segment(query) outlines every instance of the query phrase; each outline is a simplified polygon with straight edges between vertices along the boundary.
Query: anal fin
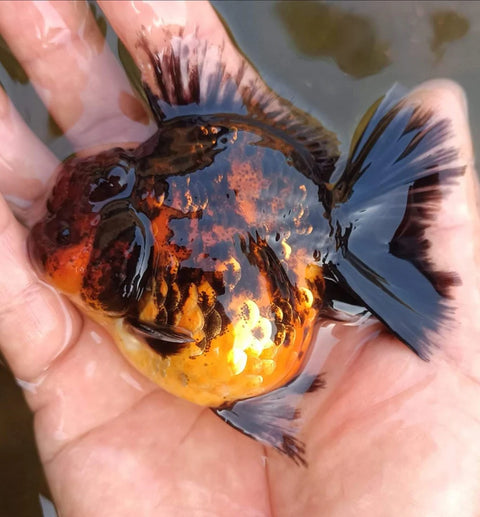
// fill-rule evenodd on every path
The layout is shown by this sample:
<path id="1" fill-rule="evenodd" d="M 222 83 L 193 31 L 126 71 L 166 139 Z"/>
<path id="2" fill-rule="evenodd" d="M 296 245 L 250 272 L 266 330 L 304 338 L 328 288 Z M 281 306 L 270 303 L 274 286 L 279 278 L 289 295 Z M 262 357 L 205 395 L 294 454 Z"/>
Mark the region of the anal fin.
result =
<path id="1" fill-rule="evenodd" d="M 142 339 L 157 353 L 163 357 L 170 355 L 176 354 L 182 351 L 186 345 L 194 341 L 192 335 L 186 330 L 175 327 L 140 321 L 131 317 L 128 321 L 128 325 L 131 331 Z"/>
<path id="2" fill-rule="evenodd" d="M 304 372 L 298 376 L 287 385 L 264 395 L 238 401 L 220 408 L 212 409 L 216 414 L 231 426 L 256 440 L 274 448 L 289 458 L 299 466 L 307 467 L 305 444 L 297 438 L 301 415 L 298 405 L 305 393 L 312 393 L 325 387 L 324 374 L 310 375 Z"/>

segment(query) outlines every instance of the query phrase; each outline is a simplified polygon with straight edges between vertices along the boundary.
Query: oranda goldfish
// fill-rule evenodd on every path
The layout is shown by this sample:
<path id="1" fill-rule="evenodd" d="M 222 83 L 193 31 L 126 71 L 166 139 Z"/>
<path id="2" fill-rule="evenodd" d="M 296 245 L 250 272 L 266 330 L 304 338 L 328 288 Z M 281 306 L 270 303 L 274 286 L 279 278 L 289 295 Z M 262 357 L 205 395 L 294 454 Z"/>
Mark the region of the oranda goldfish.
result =
<path id="1" fill-rule="evenodd" d="M 71 157 L 62 164 L 43 219 L 30 232 L 29 245 L 33 261 L 45 278 L 90 314 L 108 326 L 126 357 L 144 374 L 170 392 L 198 404 L 211 407 L 230 424 L 302 462 L 303 446 L 275 416 L 276 406 L 281 413 L 280 389 L 298 376 L 309 352 L 315 327 L 320 320 L 354 318 L 354 314 L 342 314 L 342 307 L 356 307 L 356 314 L 372 314 L 420 357 L 427 358 L 431 337 L 447 309 L 447 294 L 455 275 L 435 270 L 426 255 L 428 244 L 423 233 L 434 215 L 441 186 L 464 170 L 453 164 L 457 152 L 447 147 L 448 122 L 405 100 L 404 92 L 395 88 L 372 106 L 358 126 L 347 158 L 341 160 L 336 136 L 311 117 L 258 83 L 239 89 L 242 76 L 230 77 L 220 65 L 205 78 L 197 59 L 191 59 L 177 46 L 153 53 L 143 41 L 159 84 L 144 87 L 159 130 L 139 147 L 118 147 L 87 157 Z M 248 403 L 274 393 L 274 404 L 264 413 Z M 313 377 L 304 384 L 303 391 L 320 382 Z"/>

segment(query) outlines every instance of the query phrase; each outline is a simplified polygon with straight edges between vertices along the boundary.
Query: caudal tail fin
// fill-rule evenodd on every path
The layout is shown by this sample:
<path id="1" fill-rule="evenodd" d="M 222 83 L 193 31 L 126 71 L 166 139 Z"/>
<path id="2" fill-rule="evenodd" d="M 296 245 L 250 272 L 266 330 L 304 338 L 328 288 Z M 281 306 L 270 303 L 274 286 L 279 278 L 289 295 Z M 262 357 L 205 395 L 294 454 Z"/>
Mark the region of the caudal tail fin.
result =
<path id="1" fill-rule="evenodd" d="M 439 326 L 449 315 L 449 288 L 459 281 L 454 273 L 437 270 L 429 257 L 430 244 L 424 232 L 435 218 L 440 201 L 448 188 L 464 171 L 465 166 L 459 163 L 457 150 L 449 144 L 451 133 L 450 120 L 437 118 L 434 113 L 421 105 L 408 102 L 403 92 L 396 86 L 367 113 L 356 132 L 349 157 L 343 173 L 332 188 L 331 220 L 336 242 L 335 252 L 327 257 L 325 265 L 336 278 L 349 289 L 396 335 L 421 357 L 426 359 Z"/>

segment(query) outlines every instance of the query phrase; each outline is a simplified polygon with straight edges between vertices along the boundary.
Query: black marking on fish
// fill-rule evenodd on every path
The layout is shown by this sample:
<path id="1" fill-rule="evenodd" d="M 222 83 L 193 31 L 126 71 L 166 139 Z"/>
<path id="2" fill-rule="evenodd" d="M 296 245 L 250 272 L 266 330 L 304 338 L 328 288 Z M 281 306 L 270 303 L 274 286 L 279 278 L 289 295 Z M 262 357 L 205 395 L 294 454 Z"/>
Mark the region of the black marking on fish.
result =
<path id="1" fill-rule="evenodd" d="M 91 255 L 83 281 L 83 294 L 86 300 L 98 301 L 105 312 L 121 315 L 126 313 L 132 305 L 136 305 L 142 296 L 146 284 L 149 279 L 149 273 L 153 250 L 153 237 L 150 227 L 150 220 L 143 214 L 137 211 L 130 205 L 128 200 L 118 200 L 106 205 L 100 212 L 101 221 L 98 226 Z"/>
<path id="2" fill-rule="evenodd" d="M 261 442 L 273 447 L 290 458 L 299 466 L 307 467 L 305 456 L 306 451 L 304 443 L 296 437 L 298 429 L 301 412 L 298 408 L 298 402 L 305 393 L 311 393 L 326 388 L 325 373 L 314 375 L 303 373 L 295 377 L 285 386 L 264 395 L 235 402 L 212 410 L 230 425 Z"/>
<path id="3" fill-rule="evenodd" d="M 285 391 L 277 390 L 264 395 L 240 401 L 212 410 L 224 421 L 236 429 L 253 438 L 274 448 L 294 461 L 297 465 L 306 467 L 307 463 L 305 459 L 305 446 L 303 442 L 296 438 L 297 430 L 297 421 L 300 415 L 299 410 L 289 403 Z"/>
<path id="4" fill-rule="evenodd" d="M 191 333 L 184 329 L 167 325 L 159 325 L 149 322 L 142 321 L 129 317 L 126 321 L 129 329 L 136 335 L 145 341 L 153 350 L 164 358 L 169 355 L 173 355 L 181 352 L 187 344 L 194 342 Z"/>
<path id="5" fill-rule="evenodd" d="M 326 265 L 346 291 L 359 300 L 400 339 L 423 359 L 427 359 L 439 328 L 451 315 L 452 308 L 448 303 L 449 289 L 458 283 L 458 276 L 453 272 L 437 271 L 428 254 L 430 244 L 424 233 L 435 218 L 440 201 L 456 179 L 463 174 L 465 167 L 456 164 L 457 151 L 447 145 L 451 132 L 449 120 L 437 120 L 433 113 L 417 105 L 409 105 L 397 89 L 393 89 L 380 104 L 367 124 L 353 150 L 342 175 L 332 191 L 331 225 L 335 232 L 335 251 L 325 259 Z"/>
<path id="6" fill-rule="evenodd" d="M 161 131 L 166 121 L 183 117 L 201 117 L 213 115 L 219 120 L 227 120 L 228 115 L 234 114 L 245 117 L 250 123 L 269 126 L 293 139 L 296 144 L 290 158 L 294 166 L 303 170 L 306 176 L 320 186 L 330 178 L 339 156 L 338 141 L 335 134 L 325 129 L 318 120 L 277 95 L 257 77 L 253 79 L 246 79 L 247 60 L 243 60 L 235 75 L 228 72 L 222 58 L 222 49 L 219 50 L 220 55 L 210 56 L 208 52 L 209 46 L 207 41 L 197 39 L 195 35 L 187 38 L 182 34 L 173 38 L 170 44 L 161 49 L 152 49 L 146 37 L 141 34 L 138 45 L 145 52 L 154 73 L 157 91 L 153 91 L 150 85 L 144 81 L 143 85 L 152 111 Z M 311 164 L 305 169 L 305 162 Z M 235 119 L 231 125 L 235 125 Z"/>

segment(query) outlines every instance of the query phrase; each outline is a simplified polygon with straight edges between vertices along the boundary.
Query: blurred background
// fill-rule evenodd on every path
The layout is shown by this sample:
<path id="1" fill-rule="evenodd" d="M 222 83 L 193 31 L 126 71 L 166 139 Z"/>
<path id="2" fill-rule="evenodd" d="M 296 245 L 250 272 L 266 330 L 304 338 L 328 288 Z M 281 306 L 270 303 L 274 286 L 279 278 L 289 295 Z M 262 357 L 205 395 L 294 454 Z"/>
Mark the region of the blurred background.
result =
<path id="1" fill-rule="evenodd" d="M 240 49 L 259 71 L 267 83 L 282 96 L 319 118 L 326 127 L 338 134 L 343 150 L 347 150 L 353 130 L 367 108 L 396 82 L 410 88 L 431 78 L 451 78 L 464 88 L 468 100 L 472 134 L 477 155 L 480 150 L 480 2 L 399 1 L 395 2 L 297 1 L 219 1 L 212 2 Z M 0 517 L 34 517 L 55 515 L 34 445 L 31 416 L 24 402 L 20 389 L 0 357 Z M 71 147 L 45 109 L 18 63 L 0 37 L 0 82 L 31 129 L 61 160 L 70 154 Z M 90 7 L 109 44 L 134 81 L 138 75 L 129 57 L 94 2 L 90 2 Z"/>

